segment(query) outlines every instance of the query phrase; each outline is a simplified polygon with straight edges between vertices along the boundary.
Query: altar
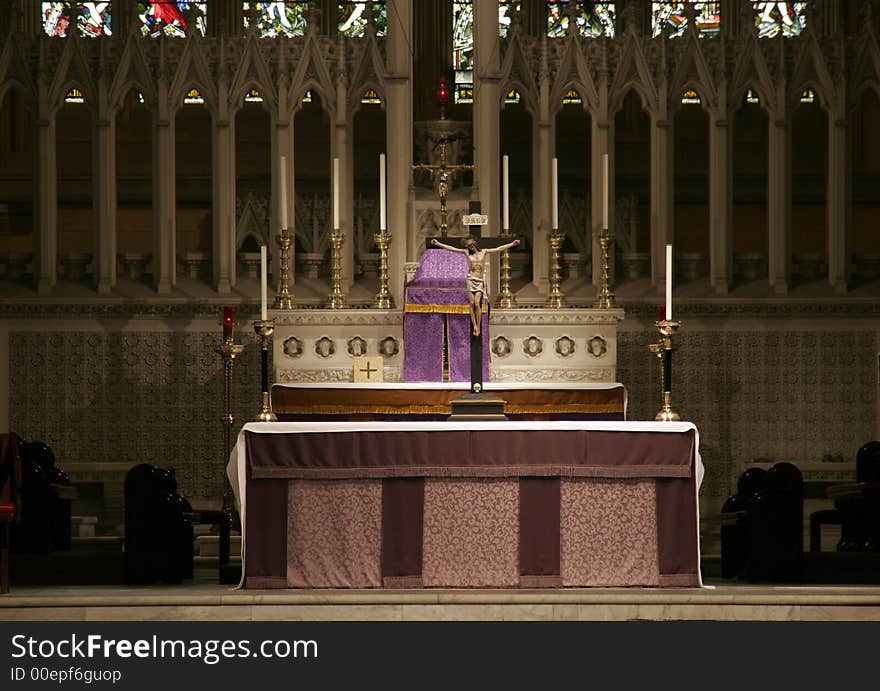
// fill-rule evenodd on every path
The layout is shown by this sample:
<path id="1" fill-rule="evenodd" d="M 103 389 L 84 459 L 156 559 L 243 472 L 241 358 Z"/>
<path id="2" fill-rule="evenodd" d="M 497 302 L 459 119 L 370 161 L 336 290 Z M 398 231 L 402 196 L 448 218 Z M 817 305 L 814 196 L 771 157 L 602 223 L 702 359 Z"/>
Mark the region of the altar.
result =
<path id="1" fill-rule="evenodd" d="M 249 423 L 243 427 L 228 469 L 239 502 L 242 521 L 243 588 L 354 588 L 662 586 L 700 586 L 698 490 L 702 476 L 697 430 L 691 423 L 547 421 L 471 422 L 343 422 Z"/>
<path id="2" fill-rule="evenodd" d="M 394 382 L 368 383 L 334 382 L 319 383 L 305 382 L 273 385 L 271 393 L 272 407 L 280 421 L 358 420 L 445 420 L 452 412 L 451 401 L 469 391 L 469 384 L 465 382 L 422 382 L 416 383 Z M 520 383 L 491 382 L 484 385 L 484 391 L 496 394 L 505 400 L 505 412 L 510 419 L 548 420 L 624 420 L 626 415 L 626 391 L 622 384 L 616 383 Z"/>

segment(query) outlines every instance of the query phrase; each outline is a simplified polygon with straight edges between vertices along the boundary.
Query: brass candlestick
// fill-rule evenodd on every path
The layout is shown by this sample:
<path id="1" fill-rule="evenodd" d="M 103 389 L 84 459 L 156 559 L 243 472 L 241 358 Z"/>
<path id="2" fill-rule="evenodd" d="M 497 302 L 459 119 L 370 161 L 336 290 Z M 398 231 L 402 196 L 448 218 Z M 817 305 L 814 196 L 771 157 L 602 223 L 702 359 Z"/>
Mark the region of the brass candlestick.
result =
<path id="1" fill-rule="evenodd" d="M 560 249 L 565 236 L 555 228 L 548 236 L 548 240 L 551 248 L 551 259 L 550 292 L 545 302 L 545 306 L 551 308 L 562 308 L 566 306 L 565 298 L 560 288 L 561 278 Z"/>
<path id="2" fill-rule="evenodd" d="M 380 252 L 379 281 L 379 290 L 376 295 L 374 301 L 374 307 L 378 309 L 394 309 L 394 300 L 389 290 L 388 263 L 388 250 L 391 243 L 391 237 L 386 230 L 382 230 L 374 235 L 374 241 Z"/>
<path id="3" fill-rule="evenodd" d="M 337 227 L 330 236 L 332 252 L 331 267 L 332 277 L 332 289 L 328 299 L 328 306 L 332 309 L 342 309 L 346 307 L 346 299 L 341 287 L 341 250 L 345 237 Z"/>
<path id="4" fill-rule="evenodd" d="M 497 305 L 500 308 L 507 309 L 514 308 L 517 306 L 515 297 L 510 288 L 510 263 L 509 250 L 506 250 L 501 253 L 500 262 L 500 276 L 499 295 Z M 502 233 L 502 237 L 509 237 L 509 229 Z"/>
<path id="5" fill-rule="evenodd" d="M 277 421 L 276 415 L 272 412 L 271 407 L 269 387 L 268 360 L 269 349 L 275 324 L 274 320 L 269 319 L 265 320 L 257 320 L 253 322 L 254 330 L 259 338 L 261 351 L 261 409 L 255 421 L 266 422 L 273 422 Z"/>
<path id="6" fill-rule="evenodd" d="M 243 352 L 245 346 L 234 343 L 233 333 L 230 329 L 229 334 L 225 336 L 217 351 L 223 359 L 224 365 L 224 401 L 225 407 L 222 419 L 224 427 L 225 453 L 222 468 L 223 485 L 222 502 L 222 510 L 230 514 L 234 514 L 234 497 L 226 473 L 226 469 L 232 449 L 233 442 L 232 437 L 235 420 L 232 410 L 232 377 L 235 358 Z"/>
<path id="7" fill-rule="evenodd" d="M 278 288 L 274 303 L 274 309 L 290 310 L 294 308 L 294 298 L 290 290 L 290 250 L 292 246 L 292 238 L 287 229 L 282 227 L 280 234 L 275 237 L 280 249 L 280 274 L 278 282 Z"/>
<path id="8" fill-rule="evenodd" d="M 655 417 L 655 421 L 680 421 L 680 415 L 671 408 L 672 378 L 672 367 L 673 337 L 680 327 L 680 322 L 665 319 L 655 322 L 660 335 L 660 340 L 649 345 L 649 349 L 657 356 L 661 363 L 660 373 L 661 379 L 662 406 Z"/>
<path id="9" fill-rule="evenodd" d="M 601 232 L 598 238 L 601 250 L 601 282 L 600 289 L 594 302 L 594 307 L 601 309 L 611 309 L 615 307 L 615 298 L 613 293 L 610 289 L 609 253 L 609 249 L 612 239 L 606 227 Z"/>

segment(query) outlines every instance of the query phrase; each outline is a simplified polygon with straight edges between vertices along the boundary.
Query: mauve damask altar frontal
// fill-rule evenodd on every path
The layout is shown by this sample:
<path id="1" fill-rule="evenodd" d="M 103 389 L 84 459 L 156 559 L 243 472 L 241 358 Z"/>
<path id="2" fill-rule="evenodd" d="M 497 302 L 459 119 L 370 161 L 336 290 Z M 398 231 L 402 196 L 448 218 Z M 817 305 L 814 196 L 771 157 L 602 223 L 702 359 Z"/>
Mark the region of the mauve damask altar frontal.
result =
<path id="1" fill-rule="evenodd" d="M 702 475 L 697 430 L 691 423 L 558 422 L 434 423 L 411 422 L 251 423 L 244 426 L 228 470 L 241 504 L 243 539 L 243 587 L 467 587 L 700 586 L 698 520 L 698 490 Z"/>

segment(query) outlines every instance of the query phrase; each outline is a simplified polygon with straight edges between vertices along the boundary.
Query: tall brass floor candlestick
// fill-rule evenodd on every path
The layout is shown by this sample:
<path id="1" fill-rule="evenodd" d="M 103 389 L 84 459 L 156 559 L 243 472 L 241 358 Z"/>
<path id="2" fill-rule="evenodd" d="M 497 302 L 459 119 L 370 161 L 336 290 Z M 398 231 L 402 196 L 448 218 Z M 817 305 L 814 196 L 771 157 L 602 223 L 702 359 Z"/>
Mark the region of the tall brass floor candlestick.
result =
<path id="1" fill-rule="evenodd" d="M 275 309 L 289 310 L 294 308 L 294 298 L 290 290 L 290 251 L 292 244 L 292 238 L 287 229 L 283 228 L 280 234 L 275 237 L 280 249 L 280 274 L 278 282 L 278 288 L 274 304 Z"/>
<path id="2" fill-rule="evenodd" d="M 551 308 L 562 308 L 566 306 L 565 298 L 560 288 L 561 278 L 560 251 L 561 246 L 564 239 L 564 234 L 558 232 L 558 230 L 554 230 L 549 234 L 548 239 L 551 249 L 551 259 L 550 292 L 545 302 L 545 306 Z"/>
<path id="3" fill-rule="evenodd" d="M 598 238 L 601 250 L 601 283 L 599 291 L 593 306 L 600 309 L 611 309 L 615 307 L 615 298 L 613 293 L 610 289 L 609 248 L 612 241 L 607 229 L 603 229 Z"/>
<path id="4" fill-rule="evenodd" d="M 275 324 L 274 320 L 257 320 L 253 322 L 255 332 L 258 336 L 260 340 L 261 356 L 261 409 L 256 420 L 262 422 L 274 422 L 278 419 L 271 409 L 268 368 L 268 355 Z"/>
<path id="5" fill-rule="evenodd" d="M 391 237 L 387 230 L 383 230 L 374 235 L 374 241 L 380 251 L 379 284 L 379 290 L 376 295 L 374 301 L 374 307 L 378 309 L 394 309 L 394 300 L 389 290 L 388 261 L 388 250 L 391 243 Z"/>
<path id="6" fill-rule="evenodd" d="M 341 249 L 345 236 L 336 228 L 330 236 L 332 250 L 331 265 L 331 271 L 332 289 L 328 299 L 328 306 L 332 309 L 342 309 L 346 307 L 346 299 L 341 288 Z"/>
<path id="7" fill-rule="evenodd" d="M 232 437 L 235 420 L 232 410 L 232 377 L 235 358 L 243 352 L 245 345 L 234 344 L 234 339 L 231 330 L 217 350 L 224 360 L 224 413 L 222 420 L 224 427 L 225 450 L 222 475 L 223 479 L 222 511 L 232 514 L 234 510 L 234 497 L 226 473 L 226 467 L 231 453 L 233 441 Z"/>
<path id="8" fill-rule="evenodd" d="M 671 408 L 672 380 L 672 367 L 673 337 L 680 327 L 680 322 L 663 319 L 655 323 L 660 335 L 660 341 L 649 345 L 649 349 L 657 356 L 661 364 L 661 383 L 662 403 L 661 408 L 655 417 L 655 421 L 677 421 L 681 419 L 679 414 Z"/>

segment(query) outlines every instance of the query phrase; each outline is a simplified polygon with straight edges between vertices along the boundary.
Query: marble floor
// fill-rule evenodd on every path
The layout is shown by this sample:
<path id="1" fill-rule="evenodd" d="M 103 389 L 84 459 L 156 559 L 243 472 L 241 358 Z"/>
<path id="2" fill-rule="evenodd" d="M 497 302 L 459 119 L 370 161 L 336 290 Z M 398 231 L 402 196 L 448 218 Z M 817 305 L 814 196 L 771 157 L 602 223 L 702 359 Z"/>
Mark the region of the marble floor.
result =
<path id="1" fill-rule="evenodd" d="M 700 589 L 606 588 L 541 590 L 331 590 L 236 590 L 204 580 L 180 586 L 125 587 L 121 586 L 19 587 L 0 597 L 0 621 L 104 621 L 141 620 L 330 621 L 348 620 L 377 621 L 493 620 L 596 621 L 649 620 L 774 620 L 783 621 L 880 620 L 880 587 L 856 586 L 779 586 L 724 584 Z"/>

